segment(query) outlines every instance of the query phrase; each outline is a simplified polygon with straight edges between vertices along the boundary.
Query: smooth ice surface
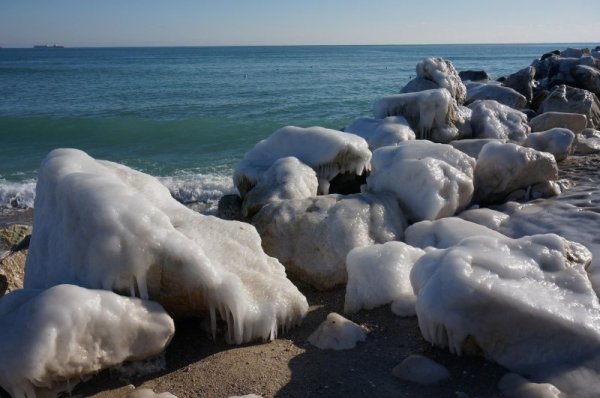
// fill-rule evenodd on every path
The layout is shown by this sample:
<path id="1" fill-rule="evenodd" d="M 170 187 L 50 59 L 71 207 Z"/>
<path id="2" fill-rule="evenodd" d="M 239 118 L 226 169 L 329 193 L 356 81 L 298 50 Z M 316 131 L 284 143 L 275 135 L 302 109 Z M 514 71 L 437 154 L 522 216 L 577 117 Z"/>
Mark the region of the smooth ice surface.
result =
<path id="1" fill-rule="evenodd" d="M 498 386 L 504 397 L 509 398 L 567 398 L 565 394 L 564 394 L 553 385 L 548 383 L 535 383 L 530 381 L 515 373 L 508 373 L 502 377 L 498 384 Z"/>
<path id="2" fill-rule="evenodd" d="M 15 398 L 36 398 L 36 388 L 66 390 L 69 384 L 73 386 L 83 377 L 129 360 L 140 360 L 157 354 L 165 348 L 174 334 L 174 322 L 160 305 L 154 302 L 120 296 L 106 290 L 90 290 L 72 285 L 58 285 L 47 290 L 23 289 L 15 291 L 0 299 L 0 367 L 0 385 Z"/>
<path id="3" fill-rule="evenodd" d="M 437 384 L 451 377 L 450 373 L 445 367 L 434 361 L 426 357 L 419 355 L 411 355 L 405 359 L 392 370 L 393 375 L 403 380 L 425 385 Z"/>
<path id="4" fill-rule="evenodd" d="M 324 349 L 345 350 L 355 348 L 357 343 L 366 340 L 368 330 L 363 326 L 357 324 L 334 312 L 328 314 L 327 318 L 319 326 L 308 338 L 309 343 L 320 349 Z"/>
<path id="5" fill-rule="evenodd" d="M 554 128 L 549 130 L 540 132 L 530 133 L 523 143 L 523 146 L 533 148 L 539 151 L 552 153 L 557 161 L 565 160 L 571 152 L 571 147 L 573 143 L 575 136 L 571 130 L 564 128 Z"/>
<path id="6" fill-rule="evenodd" d="M 557 127 L 569 129 L 576 134 L 580 134 L 582 130 L 586 128 L 587 122 L 586 116 L 581 114 L 575 113 L 553 112 L 547 112 L 534 117 L 529 122 L 532 131 L 535 132 L 546 131 Z"/>
<path id="7" fill-rule="evenodd" d="M 465 102 L 466 92 L 465 86 L 460 78 L 458 73 L 450 61 L 435 57 L 431 57 L 421 60 L 416 66 L 417 78 L 412 80 L 402 89 L 402 93 L 406 93 L 438 88 L 443 88 L 449 91 L 458 104 L 462 104 Z"/>
<path id="8" fill-rule="evenodd" d="M 305 128 L 288 126 L 275 131 L 272 135 L 256 144 L 244 157 L 236 167 L 234 174 L 234 182 L 243 197 L 258 181 L 263 173 L 278 159 L 291 156 L 298 158 L 301 162 L 314 169 L 320 182 L 327 188 L 323 193 L 328 193 L 328 187 L 327 183 L 338 174 L 347 172 L 359 175 L 368 169 L 371 153 L 365 140 L 357 135 L 320 127 L 313 127 Z"/>
<path id="9" fill-rule="evenodd" d="M 456 217 L 448 217 L 433 221 L 423 221 L 413 224 L 405 230 L 405 237 L 404 241 L 409 245 L 420 248 L 424 248 L 431 247 L 441 249 L 445 249 L 455 245 L 464 239 L 475 236 L 486 236 L 498 239 L 506 238 L 506 236 L 482 225 L 478 224 Z"/>
<path id="10" fill-rule="evenodd" d="M 497 142 L 503 142 L 502 140 L 496 139 L 464 139 L 460 140 L 456 140 L 449 143 L 451 145 L 455 148 L 476 159 L 477 159 L 482 149 L 487 143 L 496 141 Z"/>
<path id="11" fill-rule="evenodd" d="M 352 122 L 349 126 L 345 128 L 345 132 L 358 135 L 364 138 L 368 143 L 370 149 L 373 150 L 385 146 L 396 145 L 400 142 L 415 139 L 415 134 L 405 118 L 400 116 L 391 116 L 381 119 L 376 119 L 365 117 L 358 118 Z"/>
<path id="12" fill-rule="evenodd" d="M 414 304 L 416 300 L 410 281 L 409 275 L 413 265 L 425 252 L 401 242 L 394 241 L 381 244 L 355 249 L 349 252 L 346 262 L 348 277 L 346 289 L 344 308 L 344 313 L 354 313 L 361 309 L 371 309 L 398 300 L 397 308 L 400 308 L 400 301 L 407 310 L 405 313 L 399 315 L 407 316 L 414 315 Z"/>
<path id="13" fill-rule="evenodd" d="M 280 260 L 290 273 L 320 289 L 327 289 L 346 282 L 347 278 L 345 262 L 348 252 L 355 248 L 401 239 L 407 223 L 393 195 L 388 193 L 382 194 L 329 195 L 301 200 L 289 200 L 273 203 L 263 208 L 253 220 L 262 238 L 262 245 L 266 252 Z"/>
<path id="14" fill-rule="evenodd" d="M 26 266 L 25 287 L 44 288 L 63 283 L 70 283 L 92 288 L 100 288 L 153 299 L 160 302 L 171 314 L 193 316 L 210 313 L 215 334 L 217 311 L 228 326 L 228 340 L 238 343 L 258 338 L 273 339 L 278 330 L 292 326 L 299 322 L 307 311 L 307 300 L 287 278 L 283 265 L 263 252 L 259 235 L 251 225 L 204 216 L 187 208 L 173 199 L 167 189 L 152 177 L 115 163 L 95 160 L 83 152 L 72 149 L 59 149 L 51 152 L 42 163 L 37 186 L 33 231 Z"/>
<path id="15" fill-rule="evenodd" d="M 428 141 L 421 140 L 403 142 L 397 146 L 380 148 L 374 152 L 372 162 L 372 173 L 367 179 L 366 191 L 379 192 L 389 191 L 394 193 L 408 218 L 413 221 L 430 220 L 453 215 L 466 207 L 471 200 L 473 191 L 472 177 L 476 160 L 449 145 L 437 144 Z"/>
<path id="16" fill-rule="evenodd" d="M 525 140 L 526 136 L 530 132 L 530 128 L 527 122 L 527 117 L 524 113 L 501 104 L 493 100 L 480 100 L 473 103 L 468 106 L 472 110 L 471 121 L 471 125 L 473 138 L 491 138 L 511 141 L 519 143 Z"/>
<path id="17" fill-rule="evenodd" d="M 478 100 L 494 100 L 499 103 L 514 109 L 522 109 L 526 107 L 527 103 L 527 99 L 522 95 L 511 88 L 503 86 L 501 83 L 493 81 L 488 81 L 484 82 L 466 82 L 467 96 L 465 103 L 467 105 Z"/>
<path id="18" fill-rule="evenodd" d="M 289 199 L 301 199 L 316 196 L 318 188 L 318 182 L 316 172 L 310 167 L 301 163 L 296 157 L 286 157 L 277 160 L 273 164 L 260 178 L 258 182 L 244 198 L 242 206 L 242 215 L 245 217 L 251 217 L 255 214 L 265 205 L 271 202 Z"/>

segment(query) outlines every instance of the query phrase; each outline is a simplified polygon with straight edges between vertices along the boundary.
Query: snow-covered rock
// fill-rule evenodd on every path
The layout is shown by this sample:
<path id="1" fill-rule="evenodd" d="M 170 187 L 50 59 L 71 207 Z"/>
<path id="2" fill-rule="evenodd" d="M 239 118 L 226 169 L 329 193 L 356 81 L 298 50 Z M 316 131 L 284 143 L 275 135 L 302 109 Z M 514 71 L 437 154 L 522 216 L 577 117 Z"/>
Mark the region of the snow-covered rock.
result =
<path id="1" fill-rule="evenodd" d="M 530 132 L 530 128 L 527 122 L 527 117 L 524 113 L 501 104 L 493 100 L 483 100 L 471 103 L 468 107 L 472 110 L 471 123 L 473 138 L 491 138 L 511 141 L 520 143 L 525 140 L 526 136 Z"/>
<path id="2" fill-rule="evenodd" d="M 159 301 L 172 315 L 196 316 L 209 313 L 216 333 L 217 312 L 228 325 L 228 340 L 239 343 L 259 338 L 265 339 L 274 338 L 278 330 L 296 325 L 307 312 L 308 305 L 305 298 L 287 278 L 284 267 L 276 260 L 266 255 L 261 248 L 259 235 L 251 225 L 202 215 L 189 209 L 172 198 L 169 190 L 153 177 L 112 162 L 94 160 L 82 151 L 71 149 L 59 149 L 51 152 L 42 163 L 37 182 L 33 233 L 26 265 L 25 288 L 44 288 L 63 283 L 71 283 L 91 288 L 100 288 Z"/>
<path id="3" fill-rule="evenodd" d="M 577 135 L 576 140 L 575 152 L 578 154 L 589 154 L 596 153 L 600 152 L 600 131 L 592 129 L 584 129 L 581 133 Z"/>
<path id="4" fill-rule="evenodd" d="M 242 197 L 257 183 L 263 173 L 278 159 L 293 156 L 316 171 L 322 193 L 328 193 L 329 183 L 336 175 L 348 172 L 360 175 L 368 169 L 371 153 L 365 140 L 357 135 L 320 127 L 313 127 L 305 128 L 288 126 L 275 131 L 272 135 L 256 144 L 244 157 L 236 167 L 234 174 L 234 182 Z"/>
<path id="5" fill-rule="evenodd" d="M 466 89 L 458 73 L 450 61 L 439 58 L 430 57 L 423 60 L 418 63 L 416 67 L 417 77 L 409 82 L 400 92 L 407 93 L 439 88 L 443 88 L 449 91 L 458 104 L 464 104 L 466 96 Z"/>
<path id="6" fill-rule="evenodd" d="M 161 352 L 170 341 L 174 333 L 174 322 L 160 305 L 154 302 L 120 296 L 106 290 L 90 290 L 72 285 L 58 285 L 47 290 L 25 289 L 17 290 L 0 299 L 0 357 L 0 385 L 14 397 L 36 397 L 36 389 L 46 389 L 56 391 L 66 390 L 76 384 L 82 377 L 94 374 L 103 369 L 117 365 L 125 361 L 145 359 Z"/>
<path id="7" fill-rule="evenodd" d="M 526 107 L 527 103 L 527 99 L 521 94 L 511 88 L 503 86 L 501 83 L 494 81 L 489 81 L 485 82 L 467 82 L 465 85 L 467 89 L 467 95 L 465 103 L 467 105 L 479 100 L 494 100 L 499 103 L 514 109 L 522 109 Z"/>
<path id="8" fill-rule="evenodd" d="M 586 116 L 587 120 L 587 127 L 592 128 L 600 128 L 600 101 L 594 94 L 586 90 L 581 89 L 568 86 L 563 84 L 555 87 L 552 91 L 542 103 L 539 108 L 538 113 L 555 112 L 578 113 Z"/>
<path id="9" fill-rule="evenodd" d="M 354 313 L 361 309 L 370 309 L 393 302 L 397 315 L 408 316 L 415 315 L 414 306 L 416 299 L 411 285 L 409 276 L 413 265 L 425 252 L 401 242 L 394 241 L 382 244 L 353 249 L 348 255 L 346 260 L 348 276 L 348 282 L 346 286 L 344 313 Z"/>
<path id="10" fill-rule="evenodd" d="M 538 150 L 538 151 L 551 153 L 557 161 L 561 161 L 567 158 L 571 152 L 573 143 L 575 136 L 571 130 L 564 128 L 554 128 L 546 131 L 530 133 L 522 145 L 525 147 L 529 147 Z"/>
<path id="11" fill-rule="evenodd" d="M 537 132 L 546 131 L 555 128 L 566 128 L 577 134 L 581 133 L 582 130 L 586 128 L 587 122 L 586 116 L 581 114 L 575 113 L 553 112 L 545 112 L 531 119 L 529 123 L 532 132 Z"/>
<path id="12" fill-rule="evenodd" d="M 357 343 L 366 340 L 368 329 L 353 322 L 336 313 L 331 312 L 327 317 L 312 334 L 308 338 L 309 343 L 320 349 L 324 349 L 345 350 L 355 348 Z"/>
<path id="13" fill-rule="evenodd" d="M 450 372 L 443 366 L 436 362 L 426 357 L 419 355 L 411 355 L 403 360 L 400 364 L 395 367 L 392 372 L 394 376 L 398 377 L 399 379 L 419 384 L 428 385 L 438 384 L 450 378 L 451 376 Z"/>
<path id="14" fill-rule="evenodd" d="M 423 140 L 404 142 L 395 147 L 386 147 L 376 150 L 373 155 L 371 175 L 367 179 L 366 191 L 379 192 L 389 191 L 395 194 L 403 211 L 411 221 L 430 220 L 453 215 L 467 206 L 471 200 L 473 191 L 473 184 L 472 179 L 475 160 L 462 152 L 455 149 L 451 145 L 437 144 Z"/>
<path id="15" fill-rule="evenodd" d="M 458 119 L 458 105 L 447 89 L 433 89 L 419 92 L 392 95 L 381 98 L 374 103 L 374 117 L 380 119 L 392 116 L 403 116 L 407 120 L 419 139 L 428 139 L 438 142 L 448 142 L 459 137 L 459 132 L 455 124 Z"/>
<path id="16" fill-rule="evenodd" d="M 251 218 L 265 205 L 271 202 L 289 199 L 303 199 L 317 195 L 318 183 L 316 172 L 310 167 L 301 163 L 296 157 L 286 157 L 276 160 L 272 165 L 265 173 L 261 175 L 257 183 L 246 195 L 243 200 L 242 207 L 242 214 L 244 217 Z"/>
<path id="17" fill-rule="evenodd" d="M 355 248 L 401 239 L 407 223 L 393 195 L 388 193 L 378 194 L 366 194 L 343 195 L 329 195 L 300 200 L 289 200 L 272 203 L 262 209 L 252 220 L 262 239 L 262 246 L 268 254 L 275 257 L 284 264 L 289 273 L 320 289 L 328 289 L 346 282 L 347 276 L 345 263 L 348 252 Z"/>
<path id="18" fill-rule="evenodd" d="M 345 132 L 356 134 L 364 138 L 367 142 L 371 151 L 384 146 L 397 145 L 399 142 L 416 139 L 415 134 L 408 122 L 404 117 L 398 116 L 390 116 L 383 119 L 376 119 L 365 117 L 358 118 L 352 122 L 349 126 L 345 128 Z"/>
<path id="19" fill-rule="evenodd" d="M 477 159 L 481 150 L 487 143 L 492 142 L 503 142 L 503 140 L 490 138 L 487 139 L 483 138 L 478 139 L 464 139 L 452 141 L 449 143 L 450 145 L 471 157 Z"/>
<path id="20" fill-rule="evenodd" d="M 492 142 L 485 145 L 479 155 L 475 169 L 474 183 L 476 200 L 480 203 L 491 203 L 501 201 L 509 194 L 514 191 L 543 181 L 554 180 L 558 179 L 558 170 L 555 158 L 550 153 L 540 152 L 534 149 L 522 147 L 511 143 L 504 144 Z"/>

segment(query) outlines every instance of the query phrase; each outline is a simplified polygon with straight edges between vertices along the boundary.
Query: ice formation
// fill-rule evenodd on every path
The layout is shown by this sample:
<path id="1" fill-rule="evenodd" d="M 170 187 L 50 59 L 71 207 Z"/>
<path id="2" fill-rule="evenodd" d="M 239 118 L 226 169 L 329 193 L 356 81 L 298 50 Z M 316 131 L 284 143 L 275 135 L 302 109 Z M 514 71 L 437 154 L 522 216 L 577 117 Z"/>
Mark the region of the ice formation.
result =
<path id="1" fill-rule="evenodd" d="M 409 82 L 400 92 L 407 93 L 432 89 L 442 88 L 448 90 L 458 104 L 464 104 L 467 91 L 458 73 L 450 61 L 435 57 L 429 57 L 417 63 L 416 69 L 417 77 Z"/>
<path id="2" fill-rule="evenodd" d="M 587 127 L 592 128 L 600 128 L 600 100 L 594 94 L 589 91 L 569 86 L 562 84 L 554 88 L 541 104 L 538 111 L 539 113 L 554 112 L 579 113 L 586 116 L 587 120 Z"/>
<path id="3" fill-rule="evenodd" d="M 481 150 L 487 143 L 492 142 L 503 142 L 502 140 L 496 139 L 463 139 L 461 140 L 456 140 L 449 143 L 451 145 L 455 148 L 476 159 L 477 159 Z"/>
<path id="4" fill-rule="evenodd" d="M 586 128 L 587 123 L 587 119 L 585 115 L 574 113 L 552 112 L 546 112 L 531 119 L 529 122 L 532 132 L 546 131 L 557 127 L 566 128 L 577 134 L 581 133 L 582 130 Z"/>
<path id="5" fill-rule="evenodd" d="M 357 343 L 366 340 L 368 330 L 363 326 L 358 325 L 338 314 L 331 312 L 327 317 L 312 334 L 308 338 L 309 343 L 320 349 L 324 349 L 345 350 L 355 348 Z"/>
<path id="6" fill-rule="evenodd" d="M 527 122 L 527 117 L 524 113 L 501 104 L 493 100 L 480 100 L 472 103 L 468 106 L 472 110 L 471 123 L 473 138 L 492 138 L 511 141 L 520 143 L 525 140 L 526 136 L 530 132 L 530 128 Z"/>
<path id="7" fill-rule="evenodd" d="M 278 159 L 290 156 L 296 157 L 301 162 L 313 168 L 317 173 L 322 193 L 328 193 L 328 184 L 336 175 L 348 172 L 360 175 L 368 169 L 371 155 L 367 142 L 360 136 L 320 127 L 313 127 L 305 128 L 288 126 L 275 131 L 272 135 L 256 144 L 244 157 L 237 166 L 234 173 L 234 182 L 243 197 L 259 180 L 261 175 Z"/>
<path id="8" fill-rule="evenodd" d="M 120 296 L 106 290 L 90 290 L 72 285 L 57 285 L 47 290 L 23 289 L 11 293 L 0 300 L 0 357 L 0 385 L 15 398 L 36 398 L 36 389 L 65 390 L 75 385 L 81 378 L 125 361 L 143 359 L 157 354 L 163 350 L 170 341 L 174 333 L 174 322 L 160 305 L 154 302 Z"/>
<path id="9" fill-rule="evenodd" d="M 445 249 L 456 245 L 461 241 L 466 238 L 477 236 L 486 236 L 498 239 L 506 238 L 506 236 L 496 231 L 485 226 L 456 217 L 448 217 L 433 221 L 423 221 L 413 224 L 405 230 L 405 237 L 404 241 L 409 245 L 423 249 L 430 247 L 441 249 Z"/>
<path id="10" fill-rule="evenodd" d="M 393 375 L 403 380 L 425 385 L 437 384 L 451 378 L 450 372 L 445 367 L 434 361 L 426 357 L 419 355 L 411 355 L 405 359 L 392 370 Z"/>
<path id="11" fill-rule="evenodd" d="M 459 132 L 455 124 L 458 119 L 458 105 L 447 89 L 434 89 L 424 91 L 386 96 L 375 102 L 374 107 L 374 117 L 380 119 L 392 116 L 403 116 L 407 120 L 419 139 L 428 139 L 438 142 L 448 142 L 459 137 Z"/>
<path id="12" fill-rule="evenodd" d="M 354 249 L 347 255 L 347 262 L 348 281 L 346 289 L 344 308 L 344 313 L 354 313 L 361 309 L 371 309 L 397 300 L 395 307 L 402 313 L 397 315 L 408 316 L 415 315 L 414 306 L 416 299 L 411 285 L 409 276 L 413 265 L 425 252 L 401 242 L 394 241 L 381 244 Z"/>
<path id="13" fill-rule="evenodd" d="M 527 148 L 511 143 L 504 144 L 496 142 L 492 142 L 485 145 L 480 152 L 475 169 L 475 175 L 474 179 L 476 199 L 481 203 L 491 203 L 503 200 L 509 194 L 517 189 L 524 188 L 534 184 L 558 178 L 558 168 L 554 156 L 549 153 L 541 152 L 531 148 Z"/>
<path id="14" fill-rule="evenodd" d="M 567 158 L 571 152 L 571 147 L 575 137 L 574 133 L 570 130 L 565 128 L 554 128 L 549 130 L 540 132 L 530 133 L 527 138 L 523 143 L 523 146 L 533 148 L 539 151 L 551 153 L 557 161 L 561 161 Z"/>
<path id="15" fill-rule="evenodd" d="M 575 152 L 579 154 L 587 154 L 596 153 L 600 152 L 600 131 L 592 129 L 584 129 L 581 133 L 576 136 Z"/>
<path id="16" fill-rule="evenodd" d="M 176 396 L 168 392 L 159 393 L 155 393 L 152 389 L 141 388 L 143 389 L 136 389 L 127 395 L 125 398 L 177 398 Z"/>
<path id="17" fill-rule="evenodd" d="M 347 277 L 345 264 L 347 253 L 354 248 L 401 239 L 406 225 L 405 217 L 401 212 L 392 194 L 357 194 L 348 196 L 336 195 L 329 195 L 301 200 L 288 200 L 272 203 L 261 210 L 252 221 L 261 235 L 264 251 L 280 260 L 290 273 L 320 289 L 327 289 L 346 282 Z"/>
<path id="18" fill-rule="evenodd" d="M 200 215 L 174 200 L 167 189 L 152 177 L 115 163 L 95 160 L 83 152 L 72 149 L 59 149 L 51 152 L 43 162 L 39 174 L 36 196 L 33 233 L 26 268 L 25 286 L 29 288 L 44 288 L 63 283 L 71 283 L 86 287 L 112 290 L 158 301 L 173 315 L 195 316 L 210 313 L 215 334 L 217 311 L 228 326 L 227 340 L 239 343 L 258 338 L 273 339 L 278 330 L 298 324 L 307 311 L 307 300 L 286 277 L 284 267 L 262 251 L 258 234 L 252 225 Z"/>
<path id="19" fill-rule="evenodd" d="M 478 100 L 494 100 L 499 103 L 514 109 L 522 109 L 526 107 L 527 103 L 527 99 L 522 95 L 511 88 L 503 86 L 501 83 L 493 81 L 488 81 L 484 82 L 470 82 L 466 83 L 467 93 L 467 97 L 465 103 L 467 105 Z"/>
<path id="20" fill-rule="evenodd" d="M 455 149 L 451 145 L 437 144 L 423 140 L 404 142 L 394 147 L 386 147 L 376 150 L 373 155 L 371 175 L 367 179 L 366 191 L 375 192 L 382 192 L 389 191 L 394 193 L 408 218 L 413 221 L 430 220 L 453 215 L 467 206 L 471 200 L 473 192 L 473 169 L 475 165 L 475 160 L 462 152 Z"/>
<path id="21" fill-rule="evenodd" d="M 498 386 L 504 397 L 509 398 L 567 398 L 565 394 L 564 394 L 553 385 L 548 383 L 535 383 L 528 380 L 515 373 L 508 373 L 499 381 Z"/>
<path id="22" fill-rule="evenodd" d="M 295 157 L 285 157 L 277 160 L 273 164 L 259 179 L 257 183 L 245 197 L 242 206 L 242 216 L 252 218 L 263 206 L 271 202 L 289 199 L 302 199 L 311 197 L 317 195 L 318 183 L 316 172 L 308 166 L 303 164 Z"/>
<path id="23" fill-rule="evenodd" d="M 345 129 L 346 132 L 355 134 L 364 138 L 368 143 L 370 149 L 374 150 L 380 147 L 394 145 L 400 142 L 415 139 L 415 134 L 405 118 L 400 116 L 390 116 L 382 119 L 374 119 L 366 117 L 362 117 L 355 120 Z"/>

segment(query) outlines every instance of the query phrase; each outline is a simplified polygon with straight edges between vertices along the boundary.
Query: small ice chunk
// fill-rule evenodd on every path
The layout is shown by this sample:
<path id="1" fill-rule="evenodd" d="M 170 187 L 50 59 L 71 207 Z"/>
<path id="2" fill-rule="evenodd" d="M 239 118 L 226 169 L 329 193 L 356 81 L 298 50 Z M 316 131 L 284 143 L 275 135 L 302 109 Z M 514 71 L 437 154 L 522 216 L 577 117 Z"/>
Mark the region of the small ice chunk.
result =
<path id="1" fill-rule="evenodd" d="M 410 281 L 410 272 L 413 265 L 425 252 L 401 242 L 393 242 L 354 249 L 349 252 L 346 260 L 348 276 L 348 281 L 346 289 L 344 308 L 344 313 L 353 313 L 361 309 L 371 309 L 398 300 L 397 309 L 402 309 L 400 302 L 406 307 L 401 315 L 406 316 L 414 315 L 414 304 L 416 300 Z"/>
<path id="2" fill-rule="evenodd" d="M 419 384 L 427 385 L 438 384 L 450 378 L 451 376 L 450 372 L 442 365 L 426 357 L 419 355 L 411 355 L 404 360 L 392 370 L 393 375 L 403 380 Z"/>
<path id="3" fill-rule="evenodd" d="M 567 158 L 571 152 L 572 146 L 575 136 L 571 130 L 564 128 L 554 128 L 546 131 L 530 133 L 527 138 L 523 143 L 523 146 L 533 148 L 539 151 L 551 153 L 557 161 L 561 161 Z"/>
<path id="4" fill-rule="evenodd" d="M 346 132 L 355 134 L 364 138 L 368 143 L 369 147 L 372 151 L 380 147 L 387 146 L 396 145 L 400 142 L 415 139 L 415 134 L 405 118 L 400 116 L 390 116 L 382 119 L 376 119 L 365 117 L 358 118 L 352 122 L 349 126 L 344 129 Z"/>
<path id="5" fill-rule="evenodd" d="M 564 394 L 552 384 L 546 383 L 535 383 L 530 381 L 515 373 L 508 373 L 502 377 L 497 386 L 506 398 L 566 398 L 566 395 Z"/>
<path id="6" fill-rule="evenodd" d="M 490 138 L 510 141 L 519 143 L 525 140 L 526 136 L 530 132 L 530 128 L 527 122 L 527 117 L 524 113 L 501 104 L 493 100 L 478 100 L 468 106 L 472 110 L 471 123 L 473 138 Z"/>
<path id="7" fill-rule="evenodd" d="M 312 334 L 308 338 L 309 343 L 320 349 L 324 349 L 345 350 L 355 348 L 357 343 L 366 340 L 368 329 L 353 322 L 336 313 L 332 312 L 327 317 Z"/>
<path id="8" fill-rule="evenodd" d="M 405 232 L 405 242 L 409 245 L 420 248 L 432 247 L 442 249 L 448 248 L 457 244 L 465 238 L 476 236 L 489 236 L 497 239 L 506 238 L 506 236 L 487 227 L 456 217 L 448 217 L 433 221 L 422 221 L 414 224 L 408 227 Z"/>
<path id="9" fill-rule="evenodd" d="M 596 153 L 600 152 L 600 131 L 592 129 L 587 128 L 587 129 L 582 130 L 581 134 L 577 134 L 575 152 L 578 154 L 589 154 Z"/>
<path id="10" fill-rule="evenodd" d="M 168 392 L 159 393 L 155 393 L 152 389 L 143 388 L 139 389 L 136 389 L 128 394 L 125 398 L 177 398 L 176 396 Z"/>

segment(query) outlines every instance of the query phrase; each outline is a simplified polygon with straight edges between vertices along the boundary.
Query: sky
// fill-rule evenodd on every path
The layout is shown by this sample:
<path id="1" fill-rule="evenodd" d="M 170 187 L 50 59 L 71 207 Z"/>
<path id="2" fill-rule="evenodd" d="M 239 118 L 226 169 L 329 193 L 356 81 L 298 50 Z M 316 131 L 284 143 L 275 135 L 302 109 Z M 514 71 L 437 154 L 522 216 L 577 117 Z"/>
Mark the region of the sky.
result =
<path id="1" fill-rule="evenodd" d="M 71 47 L 121 46 L 291 45 L 314 44 L 435 44 L 458 43 L 585 43 L 600 42 L 600 0 L 503 0 L 455 1 L 350 0 L 108 0 L 0 0 L 0 47 L 30 47 L 35 44 L 59 44 Z"/>

